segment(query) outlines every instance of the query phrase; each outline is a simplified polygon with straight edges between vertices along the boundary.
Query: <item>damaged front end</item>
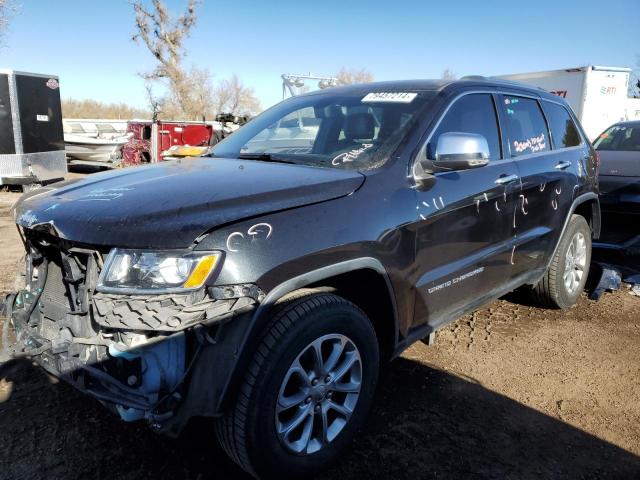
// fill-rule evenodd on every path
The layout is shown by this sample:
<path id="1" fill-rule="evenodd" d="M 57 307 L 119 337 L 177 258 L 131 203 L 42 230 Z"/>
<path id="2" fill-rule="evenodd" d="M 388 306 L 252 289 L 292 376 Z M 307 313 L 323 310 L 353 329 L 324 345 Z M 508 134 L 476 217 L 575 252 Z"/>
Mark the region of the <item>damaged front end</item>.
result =
<path id="1" fill-rule="evenodd" d="M 48 372 L 67 381 L 82 391 L 92 395 L 118 414 L 125 421 L 146 420 L 156 429 L 175 434 L 192 415 L 216 415 L 215 401 L 227 379 L 223 371 L 214 379 L 211 362 L 216 362 L 215 368 L 230 366 L 229 353 L 235 351 L 242 337 L 243 326 L 263 295 L 255 285 L 236 285 L 220 287 L 203 286 L 189 291 L 166 293 L 133 293 L 97 290 L 108 252 L 77 245 L 45 232 L 23 229 L 26 251 L 24 271 L 20 273 L 21 289 L 5 300 L 6 328 L 13 328 L 16 341 L 9 348 L 9 357 L 31 357 Z"/>

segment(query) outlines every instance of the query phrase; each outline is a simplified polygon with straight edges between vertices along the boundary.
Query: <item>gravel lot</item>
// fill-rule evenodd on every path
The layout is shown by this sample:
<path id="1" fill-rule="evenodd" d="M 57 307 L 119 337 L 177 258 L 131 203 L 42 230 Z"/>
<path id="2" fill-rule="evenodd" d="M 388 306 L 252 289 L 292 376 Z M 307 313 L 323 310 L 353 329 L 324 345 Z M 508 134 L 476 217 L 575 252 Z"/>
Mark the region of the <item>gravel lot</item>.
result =
<path id="1" fill-rule="evenodd" d="M 640 478 L 640 300 L 624 288 L 595 302 L 582 298 L 577 306 L 567 311 L 542 310 L 525 304 L 515 297 L 499 300 L 472 315 L 468 315 L 438 334 L 436 346 L 415 345 L 386 369 L 370 421 L 343 462 L 321 478 L 510 478 L 517 479 L 540 478 Z M 221 452 L 206 421 L 194 422 L 178 441 L 159 437 L 140 425 L 125 424 L 101 407 L 98 402 L 54 381 L 28 362 L 2 369 L 0 387 L 0 479 L 165 479 L 246 478 Z M 19 197 L 16 193 L 0 192 L 0 293 L 11 290 L 22 245 L 9 214 L 10 205 Z"/>

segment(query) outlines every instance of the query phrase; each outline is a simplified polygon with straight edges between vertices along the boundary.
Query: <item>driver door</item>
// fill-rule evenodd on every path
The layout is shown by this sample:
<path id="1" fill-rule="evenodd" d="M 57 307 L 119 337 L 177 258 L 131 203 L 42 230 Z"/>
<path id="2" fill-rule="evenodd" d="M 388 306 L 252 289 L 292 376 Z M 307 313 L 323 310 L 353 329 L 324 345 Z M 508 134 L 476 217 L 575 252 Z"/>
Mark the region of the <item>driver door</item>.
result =
<path id="1" fill-rule="evenodd" d="M 510 281 L 512 273 L 513 217 L 520 190 L 517 166 L 503 154 L 494 96 L 490 93 L 470 93 L 458 98 L 451 104 L 428 141 L 423 155 L 432 159 L 440 134 L 451 132 L 479 134 L 487 139 L 491 161 L 485 166 L 454 171 L 438 172 L 435 166 L 433 178 L 417 188 L 416 227 L 416 286 L 415 325 L 426 324 L 436 327 L 447 322 L 490 298 Z"/>

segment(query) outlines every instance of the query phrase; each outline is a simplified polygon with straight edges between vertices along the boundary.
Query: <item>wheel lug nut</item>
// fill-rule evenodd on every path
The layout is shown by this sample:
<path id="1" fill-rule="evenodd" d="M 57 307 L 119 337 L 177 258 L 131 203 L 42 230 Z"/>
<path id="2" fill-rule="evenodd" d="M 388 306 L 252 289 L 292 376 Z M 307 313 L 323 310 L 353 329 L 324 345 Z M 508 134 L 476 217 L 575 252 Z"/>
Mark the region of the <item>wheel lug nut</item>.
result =
<path id="1" fill-rule="evenodd" d="M 324 383 L 329 383 L 331 381 L 331 377 L 330 375 L 326 375 L 324 381 L 326 382 Z"/>
<path id="2" fill-rule="evenodd" d="M 332 393 L 331 391 L 327 393 L 326 396 L 327 398 L 331 399 L 332 397 L 333 391 Z"/>
<path id="3" fill-rule="evenodd" d="M 318 379 L 316 378 L 317 379 L 313 379 L 312 382 L 312 386 L 316 386 L 318 383 Z"/>
<path id="4" fill-rule="evenodd" d="M 311 403 L 312 398 L 310 396 L 305 399 L 305 403 L 307 404 Z"/>
<path id="5" fill-rule="evenodd" d="M 318 412 L 321 410 L 321 407 L 318 403 L 315 407 L 315 411 Z"/>

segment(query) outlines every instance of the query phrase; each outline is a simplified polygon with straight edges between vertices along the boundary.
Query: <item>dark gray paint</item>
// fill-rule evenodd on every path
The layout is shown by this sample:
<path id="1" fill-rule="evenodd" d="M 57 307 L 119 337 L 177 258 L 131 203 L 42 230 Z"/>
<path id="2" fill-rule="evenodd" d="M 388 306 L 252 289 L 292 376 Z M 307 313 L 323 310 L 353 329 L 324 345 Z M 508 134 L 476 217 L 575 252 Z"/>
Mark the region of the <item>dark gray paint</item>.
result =
<path id="1" fill-rule="evenodd" d="M 423 328 L 435 328 L 475 305 L 511 288 L 531 281 L 546 268 L 574 203 L 585 192 L 596 192 L 594 152 L 586 142 L 582 147 L 504 160 L 473 170 L 435 174 L 431 180 L 418 183 L 411 174 L 413 162 L 442 114 L 455 99 L 467 92 L 521 95 L 563 102 L 550 94 L 505 82 L 463 81 L 445 85 L 419 82 L 348 87 L 363 93 L 385 89 L 437 89 L 437 94 L 390 160 L 381 168 L 364 173 L 253 161 L 216 158 L 163 163 L 155 166 L 101 174 L 23 199 L 17 207 L 18 223 L 29 228 L 44 227 L 69 240 L 106 249 L 112 246 L 161 249 L 186 247 L 227 252 L 220 273 L 210 284 L 255 283 L 268 294 L 290 281 L 326 267 L 363 258 L 374 258 L 384 269 L 397 310 L 398 345 L 403 345 Z M 428 294 L 428 290 L 478 268 L 484 268 L 482 274 L 467 278 L 457 286 Z M 516 175 L 519 181 L 503 186 L 494 183 L 503 175 Z M 521 194 L 530 199 L 526 215 L 521 209 Z M 269 234 L 254 228 L 259 224 L 269 224 Z M 554 168 L 564 160 L 570 165 L 562 170 Z M 539 191 L 543 182 L 549 183 L 544 191 Z M 557 195 L 557 209 L 551 206 Z M 331 91 L 313 95 L 332 95 Z"/>

